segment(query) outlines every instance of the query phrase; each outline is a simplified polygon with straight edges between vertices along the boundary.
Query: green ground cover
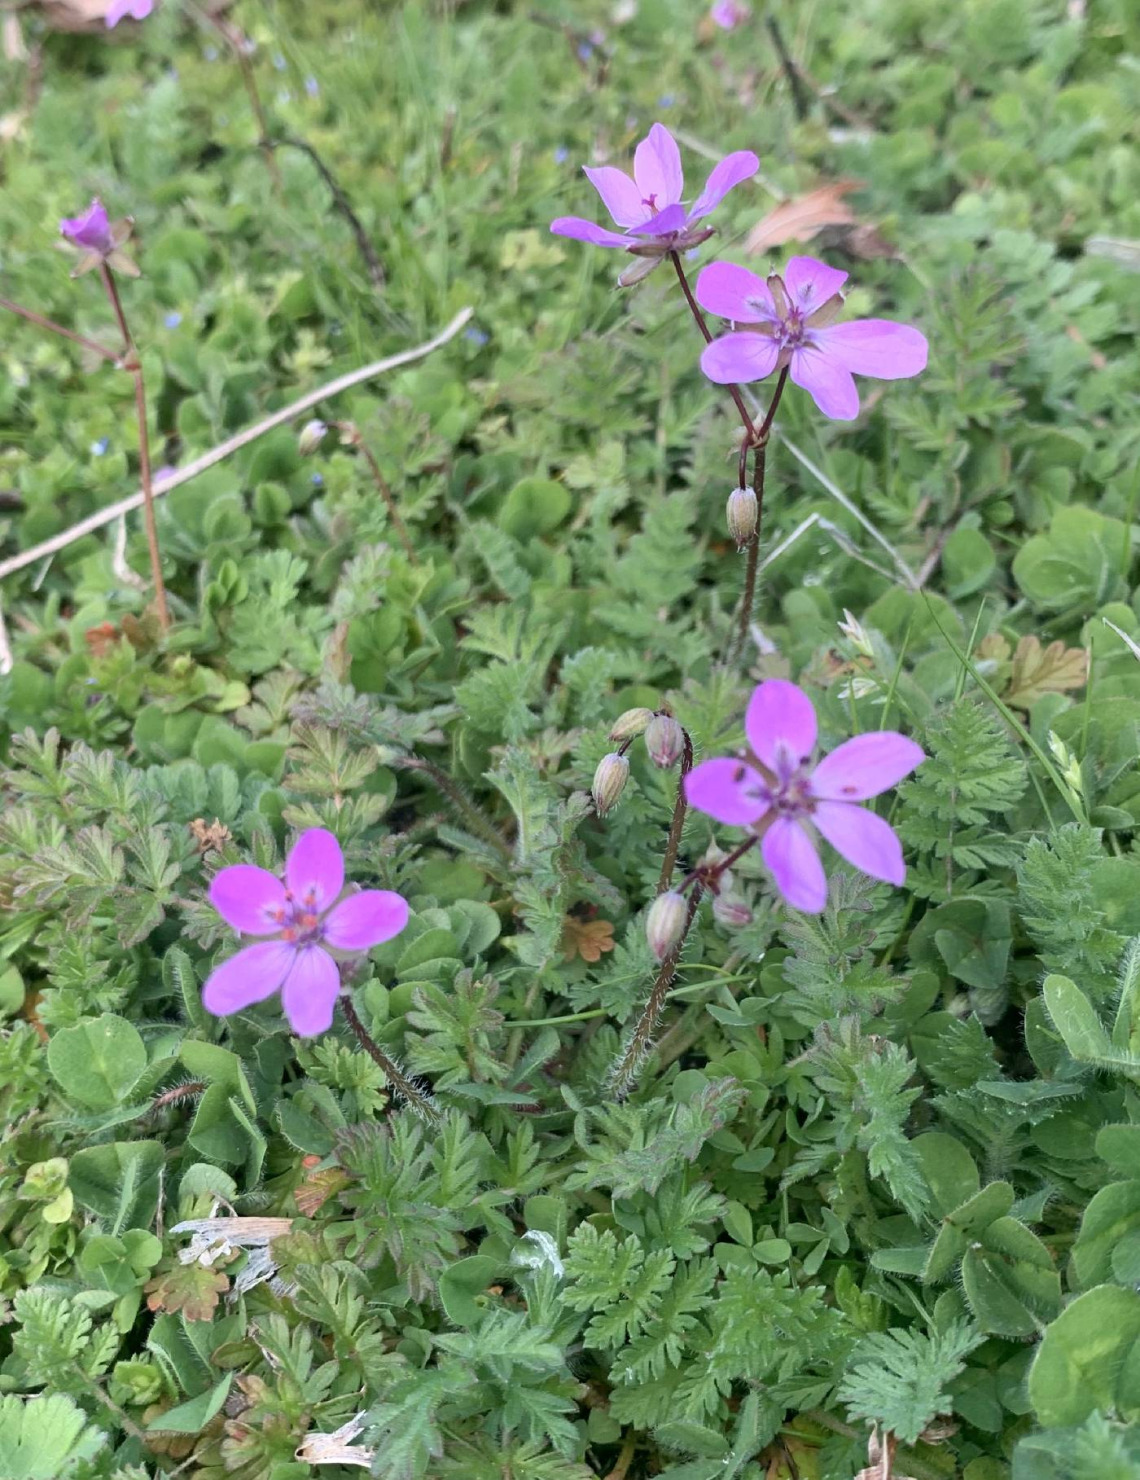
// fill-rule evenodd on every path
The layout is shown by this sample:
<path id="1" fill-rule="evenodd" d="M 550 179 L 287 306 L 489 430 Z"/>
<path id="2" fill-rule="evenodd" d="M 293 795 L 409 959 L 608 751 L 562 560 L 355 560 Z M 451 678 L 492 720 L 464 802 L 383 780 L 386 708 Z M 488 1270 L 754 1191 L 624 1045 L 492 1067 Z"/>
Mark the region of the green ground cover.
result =
<path id="1" fill-rule="evenodd" d="M 347 1480 L 364 1466 L 389 1480 L 851 1479 L 1124 1480 L 1140 1476 L 1140 627 L 1136 539 L 1140 449 L 1140 15 L 1130 0 L 791 0 L 755 11 L 730 33 L 681 0 L 612 5 L 239 3 L 273 151 L 267 158 L 232 47 L 172 0 L 141 24 L 65 36 L 27 9 L 0 65 L 0 294 L 105 345 L 117 340 L 97 271 L 72 280 L 57 228 L 96 195 L 135 224 L 121 294 L 142 361 L 155 465 L 178 468 L 347 371 L 424 343 L 469 306 L 473 315 L 441 349 L 301 414 L 165 496 L 156 519 L 172 625 L 155 617 L 142 520 L 109 523 L 0 579 L 8 652 L 0 689 L 0 1475 L 6 1480 Z M 579 164 L 623 164 L 657 118 L 678 134 L 691 182 L 728 150 L 755 149 L 761 174 L 729 195 L 700 254 L 768 271 L 803 250 L 851 272 L 848 313 L 917 323 L 930 340 L 930 368 L 912 381 L 864 382 L 861 418 L 833 423 L 789 388 L 769 448 L 759 591 L 743 652 L 733 650 L 744 566 L 724 526 L 740 431 L 731 402 L 699 373 L 700 340 L 667 267 L 618 292 L 619 256 L 549 234 L 552 217 L 600 214 Z M 906 885 L 873 884 L 829 854 L 830 904 L 818 917 L 782 907 L 756 852 L 736 864 L 730 902 L 699 906 L 650 1052 L 619 1103 L 611 1074 L 660 969 L 645 938 L 679 780 L 635 739 L 621 802 L 597 817 L 590 784 L 623 710 L 669 708 L 703 758 L 733 752 L 754 686 L 793 677 L 815 701 L 826 749 L 868 729 L 904 729 L 929 759 L 879 805 L 904 842 Z M 296 1038 L 275 1000 L 220 1019 L 202 1008 L 201 984 L 235 944 L 205 896 L 220 865 L 279 867 L 297 833 L 333 830 L 353 880 L 410 901 L 409 925 L 345 971 L 363 1032 L 431 1101 L 417 1113 L 341 1017 L 321 1036 Z M 131 374 L 15 316 L 0 313 L 0 563 L 134 492 L 140 463 Z M 779 234 L 772 211 L 849 178 L 852 221 Z M 693 810 L 684 822 L 677 874 L 742 836 Z M 311 416 L 353 424 L 303 452 L 298 433 Z M 369 458 L 407 525 L 406 548 Z"/>

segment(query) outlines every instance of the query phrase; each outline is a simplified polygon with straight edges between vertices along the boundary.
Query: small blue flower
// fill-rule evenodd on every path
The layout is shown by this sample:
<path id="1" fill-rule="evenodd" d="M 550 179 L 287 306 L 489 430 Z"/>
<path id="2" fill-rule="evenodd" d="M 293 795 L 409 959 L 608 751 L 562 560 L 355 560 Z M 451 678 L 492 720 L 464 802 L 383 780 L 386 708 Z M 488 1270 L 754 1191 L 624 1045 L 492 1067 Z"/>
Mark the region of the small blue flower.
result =
<path id="1" fill-rule="evenodd" d="M 675 95 L 670 92 L 659 97 L 658 102 L 658 108 L 667 109 L 673 107 L 676 100 Z"/>
<path id="2" fill-rule="evenodd" d="M 272 64 L 277 71 L 285 71 L 287 64 L 285 57 L 279 53 L 275 53 L 272 58 Z"/>
<path id="3" fill-rule="evenodd" d="M 306 92 L 310 97 L 315 98 L 320 95 L 320 87 L 316 77 L 310 76 L 305 79 L 304 85 Z"/>
<path id="4" fill-rule="evenodd" d="M 90 449 L 91 454 L 96 457 L 101 457 L 107 453 L 110 444 L 109 438 L 104 437 L 97 440 L 91 444 Z"/>
<path id="5" fill-rule="evenodd" d="M 164 320 L 165 327 L 172 330 L 177 328 L 182 323 L 182 314 L 177 311 L 171 311 L 165 315 Z"/>
<path id="6" fill-rule="evenodd" d="M 561 164 L 565 162 L 569 157 L 569 151 L 567 147 L 560 145 L 554 151 L 554 158 L 556 163 Z"/>
<path id="7" fill-rule="evenodd" d="M 204 48 L 204 57 L 209 63 L 217 60 L 219 53 L 216 47 L 211 45 Z"/>
<path id="8" fill-rule="evenodd" d="M 311 474 L 310 481 L 313 486 L 318 487 L 323 486 L 324 482 L 323 475 L 319 472 L 315 472 Z"/>
<path id="9" fill-rule="evenodd" d="M 577 54 L 580 60 L 584 61 L 589 61 L 593 54 L 593 48 L 588 41 L 582 41 L 577 48 Z"/>
<path id="10" fill-rule="evenodd" d="M 474 325 L 465 330 L 464 338 L 474 344 L 481 347 L 487 343 L 489 338 L 488 334 Z"/>
<path id="11" fill-rule="evenodd" d="M 700 251 L 699 247 L 691 247 L 684 253 L 686 260 L 691 261 L 696 260 L 700 255 Z"/>
<path id="12" fill-rule="evenodd" d="M 292 101 L 292 93 L 287 89 L 280 89 L 277 95 L 277 99 L 278 103 L 283 105 Z"/>

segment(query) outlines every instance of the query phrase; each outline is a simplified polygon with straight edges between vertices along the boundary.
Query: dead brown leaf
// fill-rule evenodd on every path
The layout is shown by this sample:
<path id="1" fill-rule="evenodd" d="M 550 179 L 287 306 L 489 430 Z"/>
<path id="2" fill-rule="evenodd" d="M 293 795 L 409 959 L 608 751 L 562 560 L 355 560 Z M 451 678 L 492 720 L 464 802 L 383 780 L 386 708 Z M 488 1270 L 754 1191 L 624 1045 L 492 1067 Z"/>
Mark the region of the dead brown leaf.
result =
<path id="1" fill-rule="evenodd" d="M 229 1279 L 225 1274 L 196 1263 L 184 1264 L 178 1263 L 149 1281 L 144 1287 L 150 1311 L 162 1310 L 171 1313 L 182 1311 L 187 1321 L 210 1320 L 221 1296 L 229 1287 Z"/>
<path id="2" fill-rule="evenodd" d="M 567 916 L 564 923 L 562 945 L 565 961 L 572 961 L 577 955 L 590 964 L 597 962 L 602 954 L 614 950 L 613 923 L 605 920 L 584 921 L 573 916 Z"/>
<path id="3" fill-rule="evenodd" d="M 862 182 L 852 178 L 827 183 L 806 194 L 781 202 L 753 228 L 746 242 L 746 252 L 758 256 L 789 242 L 808 243 L 827 232 L 830 245 L 841 247 L 864 259 L 894 256 L 894 250 L 871 224 L 860 222 L 845 197 L 862 186 Z"/>
<path id="4" fill-rule="evenodd" d="M 1012 658 L 1008 690 L 1003 697 L 1010 706 L 1028 710 L 1045 693 L 1059 693 L 1084 687 L 1088 679 L 1090 653 L 1084 648 L 1067 648 L 1062 641 L 1055 641 L 1044 649 L 1036 636 L 1028 635 L 1020 639 Z"/>

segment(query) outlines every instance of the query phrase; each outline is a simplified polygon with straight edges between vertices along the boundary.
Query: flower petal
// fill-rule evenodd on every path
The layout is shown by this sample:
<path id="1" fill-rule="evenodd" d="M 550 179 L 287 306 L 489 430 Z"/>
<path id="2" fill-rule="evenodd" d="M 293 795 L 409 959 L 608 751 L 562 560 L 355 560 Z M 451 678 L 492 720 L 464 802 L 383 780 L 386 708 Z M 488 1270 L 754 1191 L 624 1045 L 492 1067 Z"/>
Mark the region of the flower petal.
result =
<path id="1" fill-rule="evenodd" d="M 695 221 L 710 213 L 731 190 L 758 171 L 760 162 L 754 152 L 745 150 L 734 152 L 723 159 L 713 168 L 700 195 L 689 213 L 689 221 Z"/>
<path id="2" fill-rule="evenodd" d="M 409 906 L 402 896 L 392 891 L 380 890 L 367 890 L 349 896 L 336 905 L 324 921 L 323 936 L 329 947 L 350 951 L 363 951 L 391 939 L 405 929 L 409 916 Z"/>
<path id="3" fill-rule="evenodd" d="M 905 867 L 900 840 L 888 823 L 871 811 L 845 802 L 821 802 L 815 807 L 812 819 L 821 833 L 844 858 L 856 868 L 876 879 L 900 886 L 905 880 Z"/>
<path id="4" fill-rule="evenodd" d="M 624 227 L 643 224 L 652 214 L 650 208 L 642 202 L 641 193 L 633 180 L 624 172 L 614 167 L 604 167 L 596 168 L 584 167 L 584 172 L 601 197 L 603 203 L 616 223 Z"/>
<path id="5" fill-rule="evenodd" d="M 774 301 L 765 281 L 745 268 L 724 262 L 716 262 L 704 268 L 698 276 L 695 287 L 695 296 L 699 304 L 708 312 L 739 323 L 775 322 L 777 316 Z"/>
<path id="6" fill-rule="evenodd" d="M 821 862 L 811 839 L 801 824 L 790 818 L 781 817 L 776 820 L 765 834 L 761 847 L 765 863 L 772 874 L 778 890 L 791 907 L 810 913 L 819 913 L 824 909 L 827 899 L 827 882 Z"/>
<path id="7" fill-rule="evenodd" d="M 774 339 L 766 335 L 747 332 L 725 334 L 706 346 L 701 356 L 700 365 L 707 378 L 718 384 L 740 384 L 763 379 L 773 372 L 779 357 L 779 347 Z"/>
<path id="8" fill-rule="evenodd" d="M 112 0 L 105 15 L 105 23 L 108 28 L 113 28 L 124 18 L 129 16 L 136 20 L 141 20 L 149 16 L 153 8 L 153 0 Z"/>
<path id="9" fill-rule="evenodd" d="M 790 377 L 793 382 L 809 392 L 819 409 L 824 415 L 836 420 L 854 420 L 859 412 L 859 395 L 850 371 L 835 362 L 812 342 L 793 350 L 790 366 Z"/>
<path id="10" fill-rule="evenodd" d="M 823 759 L 811 776 L 812 795 L 823 800 L 850 802 L 871 798 L 897 784 L 925 759 L 925 753 L 916 742 L 896 732 L 880 731 L 857 736 L 844 742 Z"/>
<path id="11" fill-rule="evenodd" d="M 642 200 L 647 201 L 651 196 L 658 211 L 681 200 L 683 192 L 683 175 L 679 149 L 671 133 L 659 121 L 652 126 L 646 139 L 637 146 L 634 159 L 634 178 Z"/>
<path id="12" fill-rule="evenodd" d="M 797 256 L 789 259 L 782 275 L 783 280 L 793 305 L 806 315 L 817 309 L 841 289 L 849 275 L 811 257 Z"/>
<path id="13" fill-rule="evenodd" d="M 664 236 L 681 231 L 686 224 L 687 218 L 683 205 L 673 204 L 666 207 L 642 225 L 631 228 L 631 234 L 636 236 L 653 237 Z"/>
<path id="14" fill-rule="evenodd" d="M 301 834 L 288 856 L 286 863 L 286 885 L 293 898 L 301 904 L 321 912 L 329 908 L 339 895 L 344 883 L 344 859 L 339 843 L 330 831 L 320 828 L 312 828 Z"/>
<path id="15" fill-rule="evenodd" d="M 554 220 L 549 228 L 553 234 L 584 241 L 604 247 L 616 247 L 627 249 L 632 245 L 629 237 L 618 233 L 579 217 L 562 217 Z"/>
<path id="16" fill-rule="evenodd" d="M 879 319 L 870 319 L 843 323 L 814 331 L 815 342 L 831 361 L 851 372 L 881 379 L 907 378 L 919 374 L 927 367 L 928 344 L 924 335 L 912 326 Z"/>
<path id="17" fill-rule="evenodd" d="M 796 685 L 786 680 L 769 679 L 754 689 L 745 717 L 745 732 L 752 750 L 761 762 L 778 773 L 809 758 L 815 746 L 817 735 L 817 723 L 814 708 L 807 694 Z"/>
<path id="18" fill-rule="evenodd" d="M 294 963 L 282 990 L 282 1005 L 294 1032 L 300 1036 L 314 1036 L 331 1027 L 337 997 L 340 990 L 340 972 L 333 958 L 319 946 L 311 945 L 296 952 Z"/>
<path id="19" fill-rule="evenodd" d="M 105 255 L 114 249 L 114 242 L 106 209 L 98 198 L 94 198 L 87 211 L 77 218 L 65 218 L 60 221 L 60 232 L 75 245 Z"/>
<path id="20" fill-rule="evenodd" d="M 240 864 L 224 868 L 214 877 L 209 886 L 210 902 L 226 922 L 237 931 L 250 935 L 270 935 L 278 932 L 285 922 L 286 906 L 286 891 L 281 881 L 266 870 L 253 865 Z"/>
<path id="21" fill-rule="evenodd" d="M 214 970 L 203 987 L 202 1000 L 207 1011 L 216 1016 L 226 1015 L 243 1009 L 272 995 L 282 984 L 288 974 L 296 956 L 296 948 L 286 942 L 272 941 L 246 947 Z"/>
<path id="22" fill-rule="evenodd" d="M 768 788 L 759 772 L 745 763 L 731 758 L 715 758 L 702 763 L 693 768 L 684 779 L 685 796 L 689 805 L 723 823 L 735 826 L 747 826 L 759 820 L 769 810 Z"/>

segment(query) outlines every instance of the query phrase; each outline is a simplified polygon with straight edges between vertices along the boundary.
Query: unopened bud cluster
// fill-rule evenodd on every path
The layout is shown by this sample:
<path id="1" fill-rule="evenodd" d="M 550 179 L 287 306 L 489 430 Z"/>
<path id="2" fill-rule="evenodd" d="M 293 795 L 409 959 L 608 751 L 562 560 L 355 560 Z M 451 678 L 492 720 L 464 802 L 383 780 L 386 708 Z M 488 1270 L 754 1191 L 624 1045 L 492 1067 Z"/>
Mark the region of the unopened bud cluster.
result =
<path id="1" fill-rule="evenodd" d="M 670 890 L 658 895 L 649 909 L 646 919 L 646 934 L 648 943 L 655 957 L 661 962 L 676 947 L 683 935 L 688 912 L 688 906 L 683 894 Z"/>
<path id="2" fill-rule="evenodd" d="M 743 549 L 751 542 L 756 533 L 758 525 L 758 500 L 754 491 L 746 488 L 737 488 L 729 496 L 726 507 L 726 515 L 729 532 L 738 549 Z"/>

